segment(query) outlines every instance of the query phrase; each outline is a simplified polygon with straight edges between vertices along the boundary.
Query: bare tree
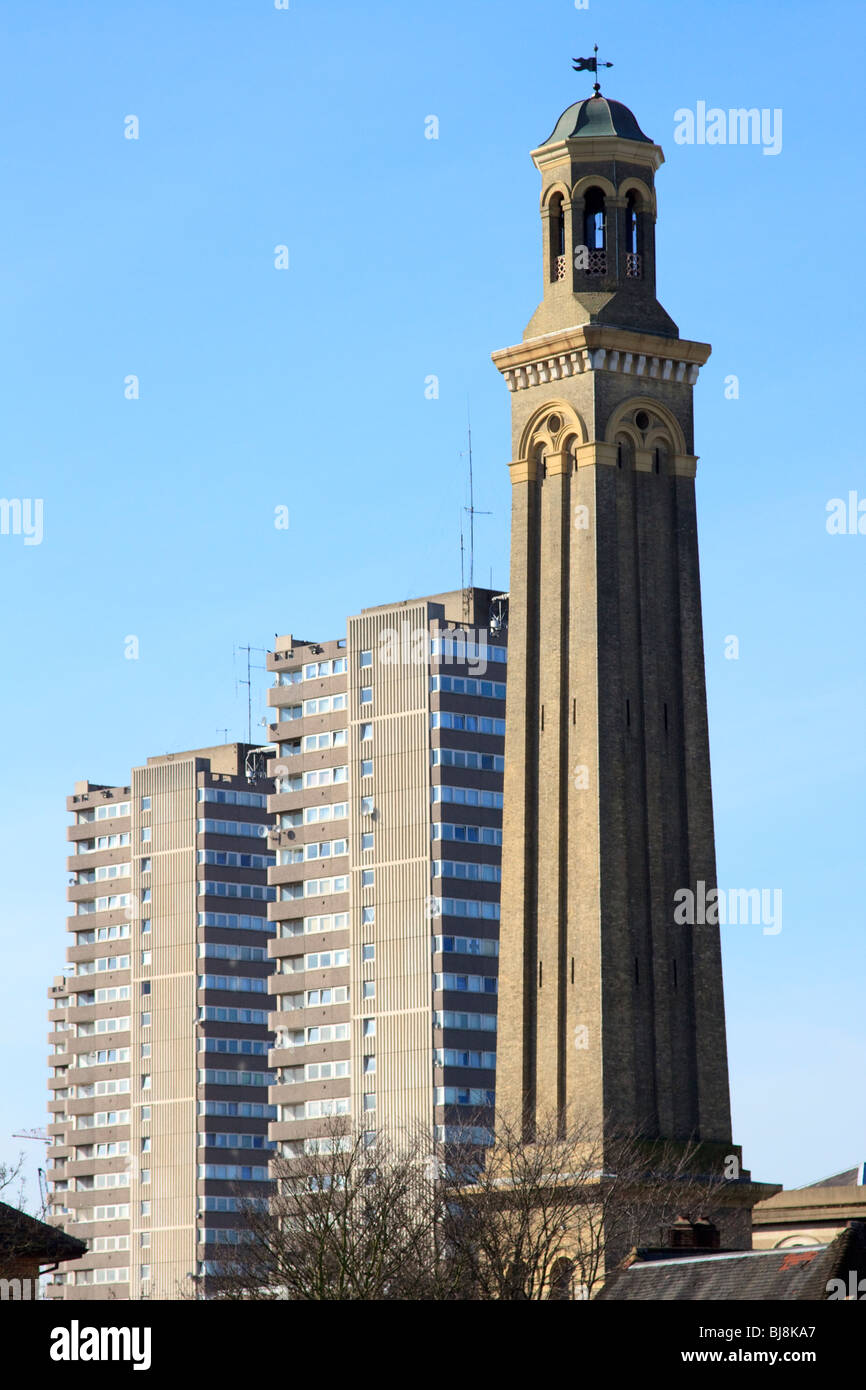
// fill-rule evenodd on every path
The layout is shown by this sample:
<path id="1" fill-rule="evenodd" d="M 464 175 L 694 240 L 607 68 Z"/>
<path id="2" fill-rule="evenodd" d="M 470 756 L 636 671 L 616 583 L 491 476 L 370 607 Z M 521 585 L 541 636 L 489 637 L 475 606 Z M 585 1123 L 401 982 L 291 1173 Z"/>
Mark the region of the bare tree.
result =
<path id="1" fill-rule="evenodd" d="M 702 1171 L 700 1145 L 653 1142 L 631 1134 L 613 1135 L 583 1118 L 536 1123 L 530 1142 L 523 1126 L 499 1118 L 492 1148 L 435 1144 L 428 1133 L 370 1139 L 337 1120 L 301 1155 L 273 1160 L 273 1197 L 267 1202 L 242 1201 L 243 1217 L 237 1246 L 219 1247 L 220 1276 L 208 1276 L 207 1293 L 215 1297 L 304 1300 L 531 1300 L 593 1297 L 606 1274 L 633 1245 L 666 1243 L 667 1229 L 677 1216 L 709 1216 L 723 1177 Z"/>
<path id="2" fill-rule="evenodd" d="M 22 1150 L 15 1161 L 7 1162 L 0 1162 L 0 1193 L 3 1201 L 8 1201 L 11 1205 L 23 1210 L 25 1206 L 26 1184 L 24 1175 L 25 1155 Z"/>
<path id="3" fill-rule="evenodd" d="M 712 1197 L 724 1181 L 721 1174 L 700 1174 L 701 1147 L 693 1143 L 658 1143 L 630 1133 L 613 1134 L 581 1117 L 553 1118 L 535 1124 L 531 1141 L 525 1138 L 525 1126 L 499 1117 L 493 1146 L 480 1162 L 477 1151 L 452 1152 L 443 1167 L 448 1188 L 443 1205 L 446 1215 L 440 1244 L 457 1270 L 456 1281 L 463 1297 L 486 1300 L 528 1300 L 593 1297 L 607 1272 L 630 1248 L 641 1243 L 665 1244 L 668 1226 L 679 1215 L 705 1215 L 712 1207 Z"/>
<path id="4" fill-rule="evenodd" d="M 240 1243 L 219 1254 L 222 1273 L 211 1281 L 211 1290 L 216 1297 L 309 1300 L 429 1299 L 436 1296 L 436 1239 L 438 1200 L 429 1144 L 414 1135 L 395 1140 L 379 1133 L 373 1143 L 337 1120 L 328 1127 L 309 1153 L 273 1160 L 274 1191 L 268 1203 L 244 1200 Z"/>

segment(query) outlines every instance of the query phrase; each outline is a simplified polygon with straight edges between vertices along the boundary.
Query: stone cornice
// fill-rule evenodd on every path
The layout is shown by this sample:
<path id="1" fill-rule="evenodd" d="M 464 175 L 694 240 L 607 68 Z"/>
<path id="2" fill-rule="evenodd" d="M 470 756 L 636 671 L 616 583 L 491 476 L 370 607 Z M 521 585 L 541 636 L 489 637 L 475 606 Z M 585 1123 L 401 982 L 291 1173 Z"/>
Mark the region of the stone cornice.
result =
<path id="1" fill-rule="evenodd" d="M 618 462 L 618 447 L 614 444 L 602 441 L 592 441 L 576 446 L 576 461 L 578 469 L 599 465 L 616 467 Z M 539 481 L 539 464 L 535 458 L 513 460 L 509 465 L 511 483 L 515 485 Z M 672 476 L 695 479 L 698 456 L 675 453 L 670 459 L 669 471 Z M 546 453 L 545 460 L 546 476 L 550 478 L 569 473 L 569 455 L 564 451 Z M 654 473 L 653 453 L 649 450 L 638 450 L 635 457 L 635 471 Z"/>
<path id="2" fill-rule="evenodd" d="M 597 370 L 613 371 L 644 379 L 684 382 L 692 386 L 697 379 L 700 366 L 705 363 L 711 352 L 710 345 L 695 341 L 662 337 L 599 324 L 588 324 L 526 340 L 520 344 L 493 352 L 492 359 L 512 392 Z"/>
<path id="3" fill-rule="evenodd" d="M 590 137 L 567 138 L 554 144 L 541 146 L 531 152 L 531 157 L 537 168 L 541 169 L 547 165 L 560 163 L 567 159 L 580 164 L 619 159 L 632 164 L 646 164 L 655 171 L 665 162 L 662 148 L 655 144 L 631 140 L 615 135 L 599 135 Z"/>

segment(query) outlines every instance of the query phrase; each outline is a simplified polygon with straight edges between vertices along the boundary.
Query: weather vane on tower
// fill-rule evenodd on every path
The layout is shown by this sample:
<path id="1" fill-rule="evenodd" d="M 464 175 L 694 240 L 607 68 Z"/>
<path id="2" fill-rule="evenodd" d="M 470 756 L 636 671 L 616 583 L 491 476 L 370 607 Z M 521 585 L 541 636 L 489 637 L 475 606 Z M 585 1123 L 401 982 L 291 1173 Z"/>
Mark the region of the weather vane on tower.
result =
<path id="1" fill-rule="evenodd" d="M 594 56 L 590 58 L 579 58 L 573 59 L 573 68 L 576 72 L 589 71 L 595 73 L 597 78 L 599 68 L 609 68 L 614 65 L 610 62 L 601 62 L 597 59 L 598 49 L 598 45 L 594 44 Z M 593 87 L 596 96 L 600 96 L 600 85 L 597 79 Z"/>

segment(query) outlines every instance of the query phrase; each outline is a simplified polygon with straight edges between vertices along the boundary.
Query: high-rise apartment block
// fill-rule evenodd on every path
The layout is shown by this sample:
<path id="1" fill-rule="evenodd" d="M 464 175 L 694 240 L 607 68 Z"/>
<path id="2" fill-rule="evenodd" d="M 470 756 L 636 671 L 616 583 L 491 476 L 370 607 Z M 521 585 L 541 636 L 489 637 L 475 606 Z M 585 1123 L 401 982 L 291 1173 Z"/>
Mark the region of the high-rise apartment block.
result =
<path id="1" fill-rule="evenodd" d="M 276 1078 L 271 1097 L 278 1115 L 269 1132 L 289 1157 L 334 1141 L 332 1116 L 349 1116 L 352 1129 L 393 1135 L 435 1128 L 440 1139 L 489 1141 L 493 1122 L 506 653 L 505 601 L 490 591 L 464 590 L 362 611 L 349 619 L 346 639 L 318 643 L 280 636 L 267 663 L 276 680 L 268 696 L 278 721 L 270 730 L 279 751 L 274 798 L 276 864 L 269 874 L 276 900 L 269 909 L 275 927 L 273 992 Z"/>
<path id="2" fill-rule="evenodd" d="M 266 1197 L 270 1154 L 296 1155 L 333 1141 L 333 1117 L 367 1133 L 434 1131 L 439 1140 L 489 1142 L 493 1124 L 507 623 L 507 601 L 491 591 L 472 589 L 371 609 L 349 619 L 346 638 L 319 644 L 283 636 L 270 656 L 273 745 L 265 750 L 236 744 L 149 759 L 122 788 L 81 782 L 70 799 L 70 965 L 51 989 L 51 1216 L 88 1243 L 88 1254 L 51 1286 L 58 1298 L 178 1298 L 204 1292 L 240 1233 L 243 1197 Z"/>
<path id="3" fill-rule="evenodd" d="M 69 967 L 51 988 L 50 1166 L 52 1217 L 89 1244 L 88 1254 L 54 1279 L 50 1295 L 66 1299 L 179 1298 L 207 1289 L 207 1275 L 237 1235 L 239 1193 L 262 1197 L 267 1191 L 269 1102 L 267 977 L 270 973 L 267 871 L 275 858 L 267 843 L 269 783 L 265 751 L 235 744 L 152 758 L 133 770 L 128 787 L 79 782 L 70 798 Z"/>

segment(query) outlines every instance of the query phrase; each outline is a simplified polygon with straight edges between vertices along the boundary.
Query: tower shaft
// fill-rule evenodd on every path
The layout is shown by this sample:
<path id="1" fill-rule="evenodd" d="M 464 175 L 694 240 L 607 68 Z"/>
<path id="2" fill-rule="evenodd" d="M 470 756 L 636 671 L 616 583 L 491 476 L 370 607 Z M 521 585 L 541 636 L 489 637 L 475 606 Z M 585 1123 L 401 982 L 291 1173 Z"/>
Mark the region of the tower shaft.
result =
<path id="1" fill-rule="evenodd" d="M 654 296 L 654 175 L 663 157 L 624 108 L 595 97 L 564 114 L 547 144 L 533 153 L 543 178 L 544 297 L 521 344 L 493 354 L 513 395 L 512 558 L 503 863 L 497 1102 L 501 1115 L 524 1115 L 528 1130 L 553 1116 L 664 1139 L 730 1143 L 731 1131 L 719 934 L 716 926 L 676 921 L 677 894 L 716 886 L 696 519 L 691 390 L 710 347 L 683 339 Z"/>

